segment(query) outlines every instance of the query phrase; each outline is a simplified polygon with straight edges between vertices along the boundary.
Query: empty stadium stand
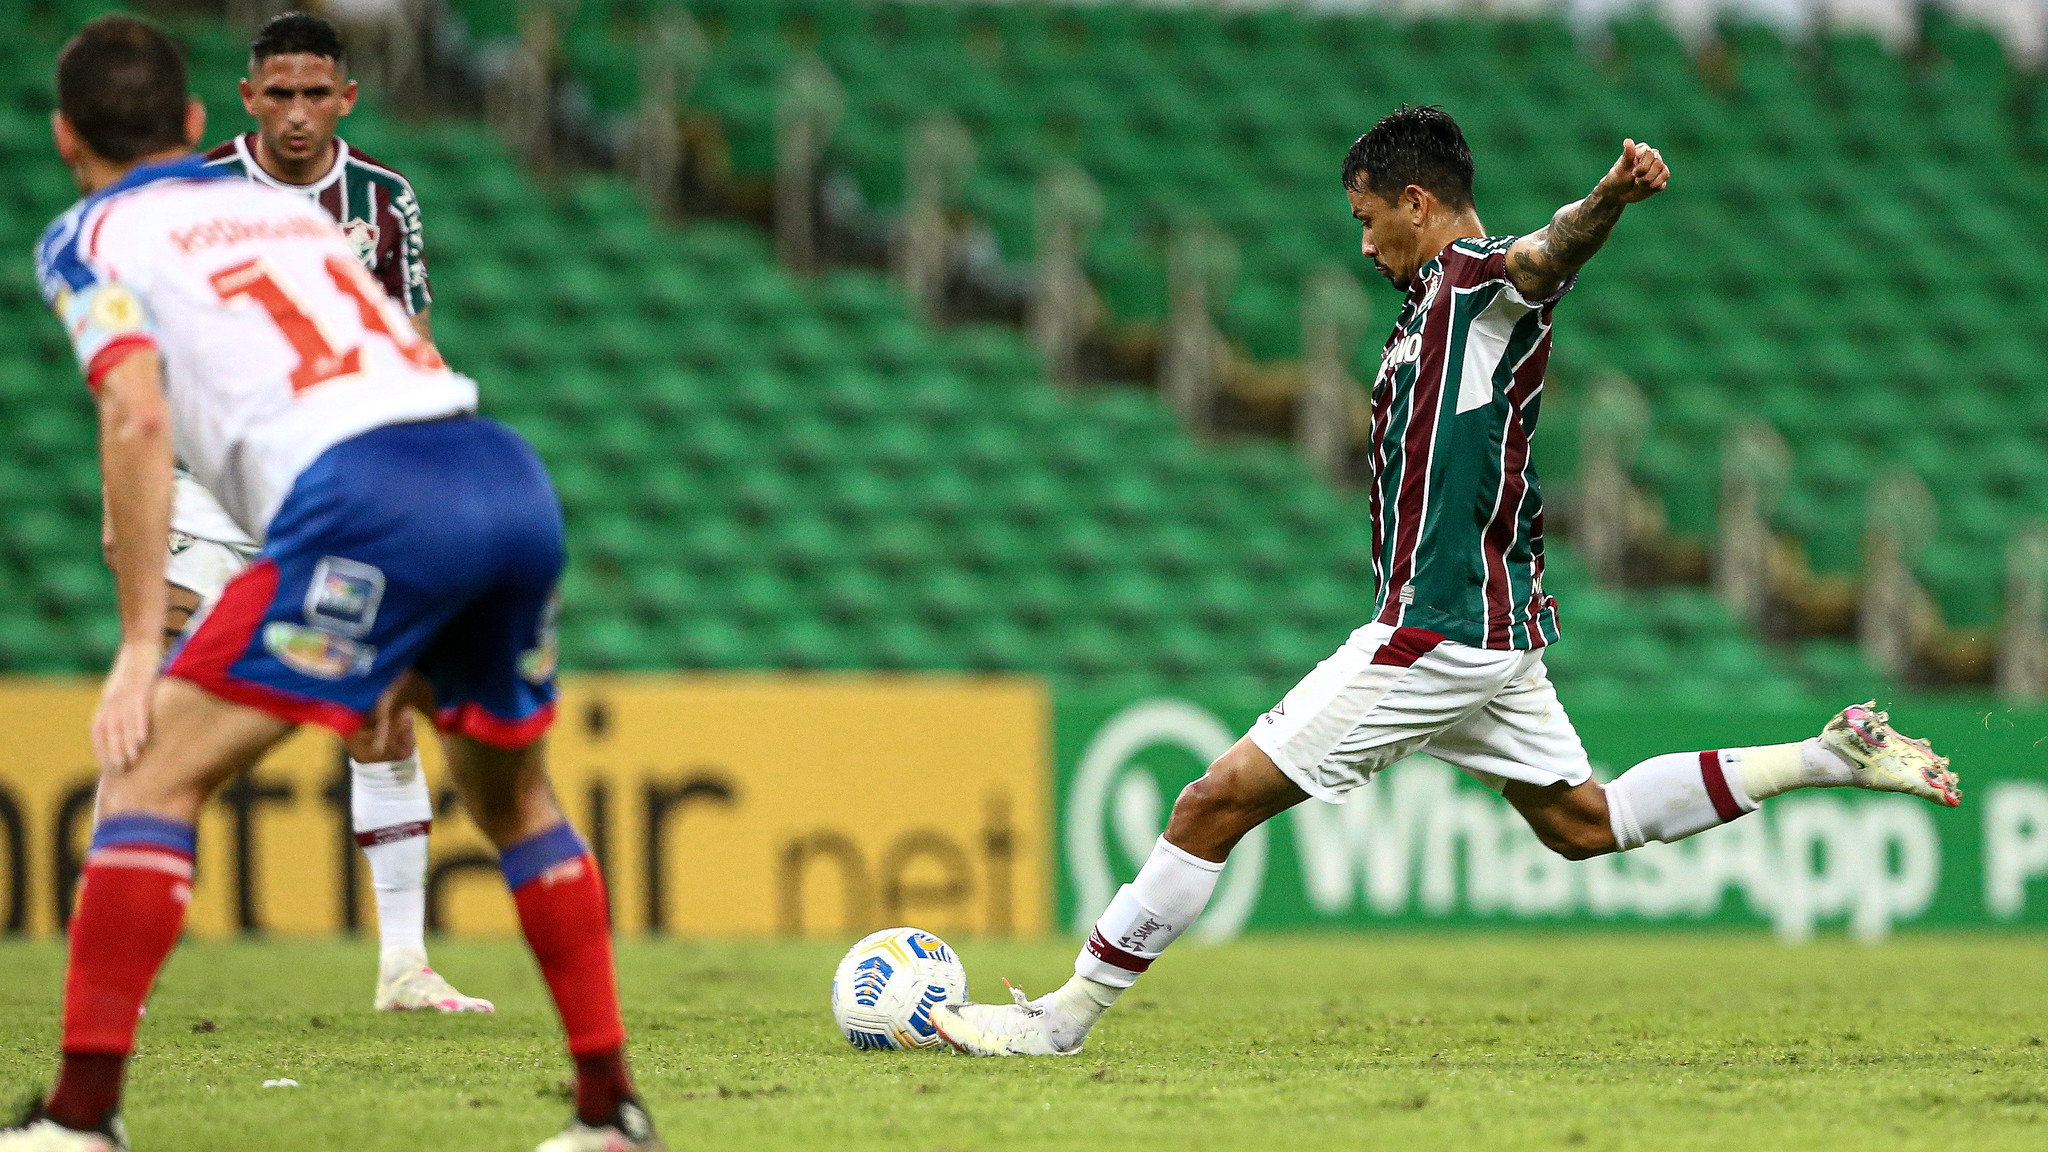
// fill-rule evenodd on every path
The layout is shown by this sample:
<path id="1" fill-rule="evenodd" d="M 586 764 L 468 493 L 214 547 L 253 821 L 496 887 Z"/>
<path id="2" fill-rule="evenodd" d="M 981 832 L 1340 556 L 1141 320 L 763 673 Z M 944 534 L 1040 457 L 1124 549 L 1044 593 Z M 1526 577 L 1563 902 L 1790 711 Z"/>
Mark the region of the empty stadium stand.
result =
<path id="1" fill-rule="evenodd" d="M 1482 202 L 1501 228 L 1528 228 L 1595 177 L 1625 129 L 1665 141 L 1700 190 L 1641 214 L 1572 303 L 1560 349 L 1562 380 L 1622 367 L 1653 395 L 1659 428 L 1640 466 L 1682 531 L 1710 523 L 1718 430 L 1740 412 L 1767 411 L 1794 440 L 1801 477 L 1783 518 L 1823 567 L 1852 567 L 1863 480 L 1875 463 L 1970 435 L 1983 476 L 1940 476 L 1947 528 L 1926 569 L 1955 619 L 1984 616 L 1997 537 L 2048 491 L 2031 425 L 2035 270 L 1935 205 L 1956 202 L 1928 173 L 1960 118 L 1997 172 L 2036 172 L 2033 145 L 2003 103 L 1984 121 L 1947 109 L 1898 58 L 1831 43 L 1813 58 L 1751 28 L 1732 31 L 1726 60 L 1698 67 L 1656 24 L 1622 24 L 1602 58 L 1547 21 L 1390 21 L 1016 5 L 986 8 L 693 4 L 714 38 L 709 68 L 691 100 L 718 113 L 740 171 L 767 166 L 773 83 L 796 45 L 814 43 L 848 84 L 851 111 L 832 152 L 884 203 L 900 179 L 900 131 L 928 106 L 953 107 L 978 133 L 983 159 L 966 198 L 1016 256 L 1028 255 L 1030 184 L 1049 157 L 1078 156 L 1103 184 L 1110 211 L 1090 268 L 1116 313 L 1130 321 L 1159 311 L 1159 225 L 1186 206 L 1253 242 L 1225 325 L 1257 357 L 1292 355 L 1293 291 L 1304 268 L 1356 245 L 1334 178 L 1344 143 L 1397 99 L 1442 99 L 1467 119 L 1482 161 Z M 590 669 L 745 667 L 1028 670 L 1072 684 L 1283 688 L 1361 621 L 1372 594 L 1363 501 L 1321 485 L 1275 442 L 1193 443 L 1148 392 L 1128 387 L 1053 389 L 1014 329 L 925 326 L 878 274 L 844 269 L 804 282 L 775 268 L 764 234 L 736 223 L 655 224 L 617 177 L 584 175 L 540 187 L 474 121 L 392 122 L 367 101 L 344 134 L 413 176 L 425 209 L 438 338 L 456 366 L 481 380 L 487 409 L 525 431 L 551 463 L 569 516 L 574 564 L 564 591 L 566 662 Z M 91 672 L 112 649 L 112 591 L 99 561 L 91 412 L 24 258 L 37 230 L 73 197 L 45 141 L 49 60 L 77 6 L 48 5 L 4 55 L 0 148 L 25 193 L 0 209 L 0 306 L 4 572 L 19 593 L 0 606 L 0 669 Z M 1664 691 L 1731 703 L 1879 687 L 1846 644 L 1768 650 L 1740 631 L 1704 589 L 1597 590 L 1554 540 L 1550 586 L 1562 599 L 1567 637 L 1552 663 L 1576 701 Z M 636 9 L 586 0 L 569 47 L 602 106 L 625 111 Z M 238 122 L 239 42 L 194 28 L 195 76 L 223 134 Z M 1818 144 L 1812 110 L 1851 69 L 1884 108 Z M 1958 29 L 1952 89 L 2014 91 L 2001 57 Z M 2038 235 L 2018 180 L 1993 180 L 1989 219 L 2014 235 Z M 1841 167 L 1801 181 L 1790 175 L 1798 151 L 1822 145 Z M 508 32 L 503 5 L 464 3 L 478 35 Z M 1928 316 L 1908 287 L 1926 282 L 1957 294 Z M 1634 78 L 1649 105 L 1608 96 L 1616 77 Z"/>

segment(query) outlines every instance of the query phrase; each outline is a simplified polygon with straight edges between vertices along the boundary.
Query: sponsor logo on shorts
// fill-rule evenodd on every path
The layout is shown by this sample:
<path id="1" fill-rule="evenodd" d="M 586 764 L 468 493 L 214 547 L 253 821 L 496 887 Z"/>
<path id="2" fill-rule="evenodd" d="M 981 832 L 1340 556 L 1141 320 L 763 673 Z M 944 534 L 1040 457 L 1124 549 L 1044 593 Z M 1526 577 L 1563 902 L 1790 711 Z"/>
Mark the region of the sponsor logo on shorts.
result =
<path id="1" fill-rule="evenodd" d="M 385 575 L 372 565 L 329 555 L 318 562 L 308 587 L 304 608 L 307 622 L 317 628 L 348 637 L 360 637 L 368 634 L 373 627 L 385 586 Z"/>
<path id="2" fill-rule="evenodd" d="M 174 556 L 179 555 L 191 548 L 196 542 L 196 538 L 184 532 L 172 530 L 168 536 L 169 555 Z"/>
<path id="3" fill-rule="evenodd" d="M 370 672 L 375 660 L 376 648 L 323 630 L 283 621 L 274 621 L 266 625 L 263 635 L 265 648 L 287 666 L 304 675 L 318 679 L 337 680 Z"/>

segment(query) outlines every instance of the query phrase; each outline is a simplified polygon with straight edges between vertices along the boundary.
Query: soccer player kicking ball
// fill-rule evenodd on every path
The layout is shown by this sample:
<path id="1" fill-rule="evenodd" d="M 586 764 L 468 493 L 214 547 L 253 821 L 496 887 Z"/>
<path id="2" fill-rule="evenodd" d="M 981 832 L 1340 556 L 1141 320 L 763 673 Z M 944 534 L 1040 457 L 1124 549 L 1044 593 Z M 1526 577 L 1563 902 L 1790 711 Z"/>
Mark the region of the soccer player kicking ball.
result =
<path id="1" fill-rule="evenodd" d="M 96 402 L 123 637 L 92 723 L 92 746 L 104 772 L 99 813 L 70 930 L 60 1076 L 48 1100 L 0 1136 L 0 1152 L 104 1152 L 125 1147 L 118 1100 L 142 1005 L 178 936 L 192 891 L 196 819 L 209 796 L 306 721 L 353 734 L 392 684 L 434 712 L 452 776 L 474 821 L 497 846 L 523 929 L 562 1018 L 576 1070 L 576 1119 L 541 1152 L 645 1152 L 662 1147 L 628 1077 L 602 878 L 551 792 L 541 743 L 555 706 L 554 590 L 565 561 L 560 510 L 541 461 L 514 432 L 475 415 L 476 384 L 452 372 L 365 270 L 334 220 L 304 198 L 211 169 L 189 152 L 205 126 L 176 47 L 151 24 L 113 15 L 89 23 L 57 60 L 56 146 L 87 196 L 46 230 L 37 250 L 41 286 L 73 338 Z M 160 675 L 174 451 L 262 550 L 207 611 Z"/>
<path id="2" fill-rule="evenodd" d="M 430 298 L 417 204 L 405 178 L 336 137 L 337 122 L 353 108 L 357 86 L 347 78 L 345 48 L 330 23 L 305 13 L 285 13 L 268 22 L 251 43 L 249 73 L 240 96 L 259 128 L 230 140 L 207 154 L 211 167 L 305 197 L 333 217 L 379 288 L 405 311 L 419 335 L 425 339 Z M 370 868 L 380 936 L 379 976 L 373 1002 L 376 1010 L 494 1011 L 491 1001 L 462 994 L 428 964 L 425 941 L 426 884 L 433 801 L 417 752 L 410 713 L 393 697 L 384 699 L 363 728 L 348 739 L 353 830 Z M 182 468 L 176 481 L 170 540 L 167 643 L 173 643 L 193 614 L 247 566 L 257 547 L 211 494 Z"/>
<path id="3" fill-rule="evenodd" d="M 1362 253 L 1406 296 L 1372 391 L 1374 565 L 1379 589 L 1374 615 L 1178 797 L 1165 832 L 1134 881 L 1121 889 L 1098 920 L 1066 986 L 1035 1001 L 938 1009 L 933 1021 L 954 1049 L 977 1056 L 1071 1056 L 1103 1013 L 1204 911 L 1229 851 L 1249 830 L 1310 797 L 1334 804 L 1407 755 L 1425 750 L 1502 792 L 1549 848 L 1572 860 L 1682 839 L 1737 818 L 1791 788 L 1846 787 L 1909 793 L 1949 807 L 1961 802 L 1956 778 L 1927 744 L 1901 736 L 1871 704 L 1848 707 L 1802 743 L 1658 755 L 1601 786 L 1544 670 L 1542 648 L 1558 638 L 1555 600 L 1543 592 L 1542 505 L 1529 450 L 1550 342 L 1553 309 L 1631 205 L 1665 190 L 1671 174 L 1656 149 L 1632 141 L 1589 196 L 1559 210 L 1547 227 L 1525 237 L 1487 237 L 1472 201 L 1473 160 L 1458 125 L 1441 109 L 1402 107 L 1356 141 L 1343 163 L 1343 186 L 1363 233 Z"/>

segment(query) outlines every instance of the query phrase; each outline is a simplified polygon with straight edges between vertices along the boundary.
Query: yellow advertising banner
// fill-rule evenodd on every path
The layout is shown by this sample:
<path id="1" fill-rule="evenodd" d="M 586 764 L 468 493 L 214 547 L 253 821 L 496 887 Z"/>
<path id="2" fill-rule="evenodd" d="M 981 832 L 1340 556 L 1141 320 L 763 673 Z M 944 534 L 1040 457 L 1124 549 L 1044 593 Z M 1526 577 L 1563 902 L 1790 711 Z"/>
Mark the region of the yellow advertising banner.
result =
<path id="1" fill-rule="evenodd" d="M 1049 704 L 1043 685 L 1027 679 L 913 676 L 589 676 L 568 678 L 549 748 L 556 791 L 604 867 L 620 932 L 720 937 L 798 935 L 844 938 L 904 922 L 945 934 L 1037 934 L 1049 927 Z M 220 796 L 201 817 L 197 887 L 187 926 L 197 934 L 329 934 L 371 926 L 368 880 L 350 830 L 347 762 L 330 732 L 302 729 Z M 94 770 L 86 735 L 97 686 L 83 681 L 0 680 L 0 729 L 9 744 L 0 775 L 0 931 L 45 935 L 59 931 L 67 915 L 93 817 Z M 461 934 L 513 934 L 517 923 L 488 844 L 465 818 L 423 725 L 424 756 L 437 798 L 429 892 L 429 925 Z"/>

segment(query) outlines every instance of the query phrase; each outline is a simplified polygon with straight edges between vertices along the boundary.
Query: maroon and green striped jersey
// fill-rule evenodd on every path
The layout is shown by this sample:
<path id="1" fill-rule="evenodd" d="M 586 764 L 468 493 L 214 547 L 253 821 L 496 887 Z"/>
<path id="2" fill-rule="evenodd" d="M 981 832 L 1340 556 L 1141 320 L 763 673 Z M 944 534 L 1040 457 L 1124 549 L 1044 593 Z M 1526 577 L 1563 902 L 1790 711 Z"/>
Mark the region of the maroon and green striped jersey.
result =
<path id="1" fill-rule="evenodd" d="M 337 138 L 335 162 L 324 177 L 308 185 L 285 184 L 266 173 L 255 158 L 256 134 L 252 132 L 235 137 L 207 153 L 208 165 L 235 171 L 248 179 L 312 198 L 336 220 L 358 256 L 391 298 L 399 302 L 410 316 L 428 309 L 431 299 L 418 204 L 410 184 L 402 175 Z"/>
<path id="2" fill-rule="evenodd" d="M 1553 306 L 1572 287 L 1569 282 L 1550 300 L 1529 302 L 1508 281 L 1505 264 L 1512 237 L 1458 239 L 1417 273 L 1388 342 L 1372 394 L 1370 505 L 1378 592 L 1375 621 L 1428 629 L 1461 644 L 1499 650 L 1540 648 L 1558 638 L 1556 601 L 1543 591 L 1543 515 L 1539 484 L 1530 451 L 1550 347 Z"/>

